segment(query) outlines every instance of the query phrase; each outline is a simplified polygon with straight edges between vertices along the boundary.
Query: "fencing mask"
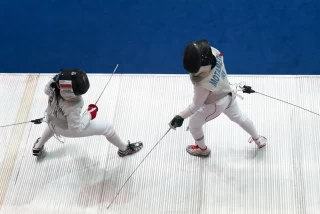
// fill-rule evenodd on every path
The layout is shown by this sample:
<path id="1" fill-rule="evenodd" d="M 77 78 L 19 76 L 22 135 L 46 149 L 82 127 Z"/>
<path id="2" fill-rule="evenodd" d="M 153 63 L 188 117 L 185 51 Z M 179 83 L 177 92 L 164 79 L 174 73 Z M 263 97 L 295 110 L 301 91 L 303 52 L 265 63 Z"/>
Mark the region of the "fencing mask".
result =
<path id="1" fill-rule="evenodd" d="M 211 69 L 215 67 L 216 65 L 216 58 L 213 56 L 210 44 L 207 40 L 196 40 L 198 41 L 191 42 L 187 44 L 184 50 L 183 61 L 183 66 L 186 71 L 190 73 L 194 74 L 199 72 L 201 67 L 203 66 L 207 66 L 211 65 Z"/>
<path id="2" fill-rule="evenodd" d="M 83 70 L 79 69 L 61 69 L 59 74 L 58 74 L 56 78 L 56 82 L 59 87 L 60 91 L 60 94 L 64 99 L 69 100 L 78 96 L 86 93 L 90 87 L 90 84 L 87 75 Z"/>

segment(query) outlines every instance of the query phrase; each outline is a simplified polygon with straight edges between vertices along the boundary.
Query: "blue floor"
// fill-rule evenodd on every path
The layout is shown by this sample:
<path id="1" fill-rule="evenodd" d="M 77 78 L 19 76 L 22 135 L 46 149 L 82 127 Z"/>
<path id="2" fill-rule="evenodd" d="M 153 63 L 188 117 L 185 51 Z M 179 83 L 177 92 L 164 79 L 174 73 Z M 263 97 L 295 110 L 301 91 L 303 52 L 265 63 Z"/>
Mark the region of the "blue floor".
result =
<path id="1" fill-rule="evenodd" d="M 84 69 L 90 73 L 108 73 L 112 72 L 116 64 L 119 64 L 118 73 L 134 73 L 181 74 L 185 73 L 182 66 L 182 54 L 184 46 L 188 41 L 206 38 L 224 54 L 228 74 L 320 74 L 320 14 L 320 2 L 316 0 L 285 0 L 281 1 L 269 0 L 262 1 L 250 0 L 199 1 L 183 0 L 174 1 L 170 0 L 159 1 L 149 0 L 120 0 L 114 1 L 98 0 L 94 1 L 84 0 L 57 0 L 45 1 L 35 0 L 31 1 L 1 0 L 0 5 L 1 46 L 0 51 L 0 72 L 16 72 L 20 73 L 29 72 L 56 72 L 62 67 L 76 67 Z"/>

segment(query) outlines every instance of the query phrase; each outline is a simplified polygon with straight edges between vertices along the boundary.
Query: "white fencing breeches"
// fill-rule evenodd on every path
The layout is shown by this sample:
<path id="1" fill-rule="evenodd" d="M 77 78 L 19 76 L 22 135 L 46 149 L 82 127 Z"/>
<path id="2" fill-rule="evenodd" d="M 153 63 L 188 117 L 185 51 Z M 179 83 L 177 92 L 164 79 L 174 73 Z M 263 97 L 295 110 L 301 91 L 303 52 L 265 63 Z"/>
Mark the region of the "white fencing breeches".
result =
<path id="1" fill-rule="evenodd" d="M 70 131 L 71 130 L 62 129 L 56 126 L 53 130 L 52 125 L 48 125 L 42 135 L 37 147 L 40 147 L 44 145 L 54 134 L 59 135 L 66 137 L 72 138 L 85 137 L 97 135 L 102 135 L 106 137 L 109 142 L 110 142 L 119 148 L 119 149 L 124 150 L 126 149 L 126 146 L 121 140 L 118 136 L 113 127 L 110 123 L 104 121 L 98 120 L 91 120 L 88 124 L 86 128 L 84 129 L 79 133 Z"/>
<path id="2" fill-rule="evenodd" d="M 226 96 L 217 102 L 212 104 L 204 105 L 194 114 L 190 117 L 189 124 L 189 129 L 194 139 L 198 145 L 202 148 L 206 148 L 204 141 L 204 135 L 202 127 L 205 123 L 216 118 L 222 113 L 229 117 L 229 119 L 239 125 L 248 133 L 254 138 L 258 138 L 257 132 L 252 122 L 245 113 L 243 113 L 239 107 L 236 99 L 230 96 Z M 231 102 L 232 98 L 234 100 Z M 230 101 L 231 105 L 229 107 Z"/>
<path id="3" fill-rule="evenodd" d="M 114 130 L 113 126 L 109 123 L 101 120 L 91 120 L 88 124 L 86 128 L 81 131 L 80 133 L 74 132 L 71 131 L 66 129 L 62 129 L 56 126 L 54 129 L 55 133 L 62 136 L 72 138 L 84 137 L 96 135 L 103 135 L 107 137 L 107 138 L 112 136 L 114 134 Z"/>

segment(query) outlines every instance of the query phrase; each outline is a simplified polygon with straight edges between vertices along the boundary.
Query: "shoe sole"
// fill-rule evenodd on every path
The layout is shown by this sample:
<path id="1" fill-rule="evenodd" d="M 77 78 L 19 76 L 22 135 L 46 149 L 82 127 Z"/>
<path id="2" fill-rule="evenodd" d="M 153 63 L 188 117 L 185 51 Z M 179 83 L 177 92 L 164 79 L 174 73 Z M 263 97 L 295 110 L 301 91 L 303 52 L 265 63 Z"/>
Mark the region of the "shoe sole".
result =
<path id="1" fill-rule="evenodd" d="M 191 153 L 187 150 L 186 149 L 187 153 L 188 153 L 193 156 L 209 156 L 211 152 L 211 151 L 207 154 L 195 154 Z"/>

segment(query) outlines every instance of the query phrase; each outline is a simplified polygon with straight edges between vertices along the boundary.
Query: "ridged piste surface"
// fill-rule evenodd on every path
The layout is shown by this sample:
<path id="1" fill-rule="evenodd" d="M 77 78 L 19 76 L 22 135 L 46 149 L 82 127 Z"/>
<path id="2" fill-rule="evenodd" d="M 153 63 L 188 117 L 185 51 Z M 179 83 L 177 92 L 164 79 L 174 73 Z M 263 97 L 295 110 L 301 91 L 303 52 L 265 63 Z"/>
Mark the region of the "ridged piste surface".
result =
<path id="1" fill-rule="evenodd" d="M 272 213 L 291 214 L 310 213 L 315 214 L 320 212 L 320 187 L 319 183 L 320 171 L 319 151 L 320 145 L 318 132 L 320 124 L 319 116 L 260 94 L 242 94 L 245 100 L 237 99 L 241 108 L 255 124 L 259 133 L 268 138 L 267 146 L 258 151 L 255 145 L 247 142 L 249 135 L 236 124 L 223 115 L 205 125 L 204 129 L 206 142 L 213 152 L 208 158 L 200 158 L 189 155 L 185 150 L 186 146 L 193 143 L 190 132 L 186 131 L 189 119 L 186 120 L 181 128 L 170 131 L 148 156 L 129 180 L 109 209 L 106 209 L 123 184 L 138 165 L 169 128 L 168 124 L 172 117 L 188 106 L 192 102 L 193 89 L 188 76 L 114 75 L 98 103 L 99 109 L 97 119 L 111 122 L 123 141 L 136 141 L 141 140 L 145 147 L 137 154 L 123 158 L 118 157 L 116 147 L 111 144 L 102 136 L 96 136 L 74 139 L 65 137 L 63 145 L 53 137 L 46 144 L 45 157 L 38 160 L 33 156 L 31 151 L 34 141 L 41 136 L 46 124 L 35 125 L 28 123 L 23 130 L 21 139 L 14 148 L 17 155 L 15 159 L 4 160 L 8 151 L 8 140 L 14 133 L 14 127 L 0 128 L 1 136 L 0 165 L 9 164 L 13 167 L 0 213 L 120 213 L 189 213 L 266 214 Z M 244 81 L 256 91 L 290 102 L 316 112 L 320 112 L 318 95 L 320 91 L 320 77 L 252 76 L 230 76 L 229 79 L 232 84 Z M 1 125 L 15 123 L 27 83 L 28 76 L 15 77 L 3 74 L 0 78 L 2 84 L 0 93 L 3 105 L 9 106 L 0 111 Z M 35 119 L 43 116 L 47 103 L 47 98 L 42 91 L 51 75 L 41 75 L 38 80 L 27 120 Z M 97 100 L 111 75 L 89 75 L 91 84 L 89 92 L 84 96 L 85 106 Z M 3 187 L 3 177 L 0 181 Z"/>

